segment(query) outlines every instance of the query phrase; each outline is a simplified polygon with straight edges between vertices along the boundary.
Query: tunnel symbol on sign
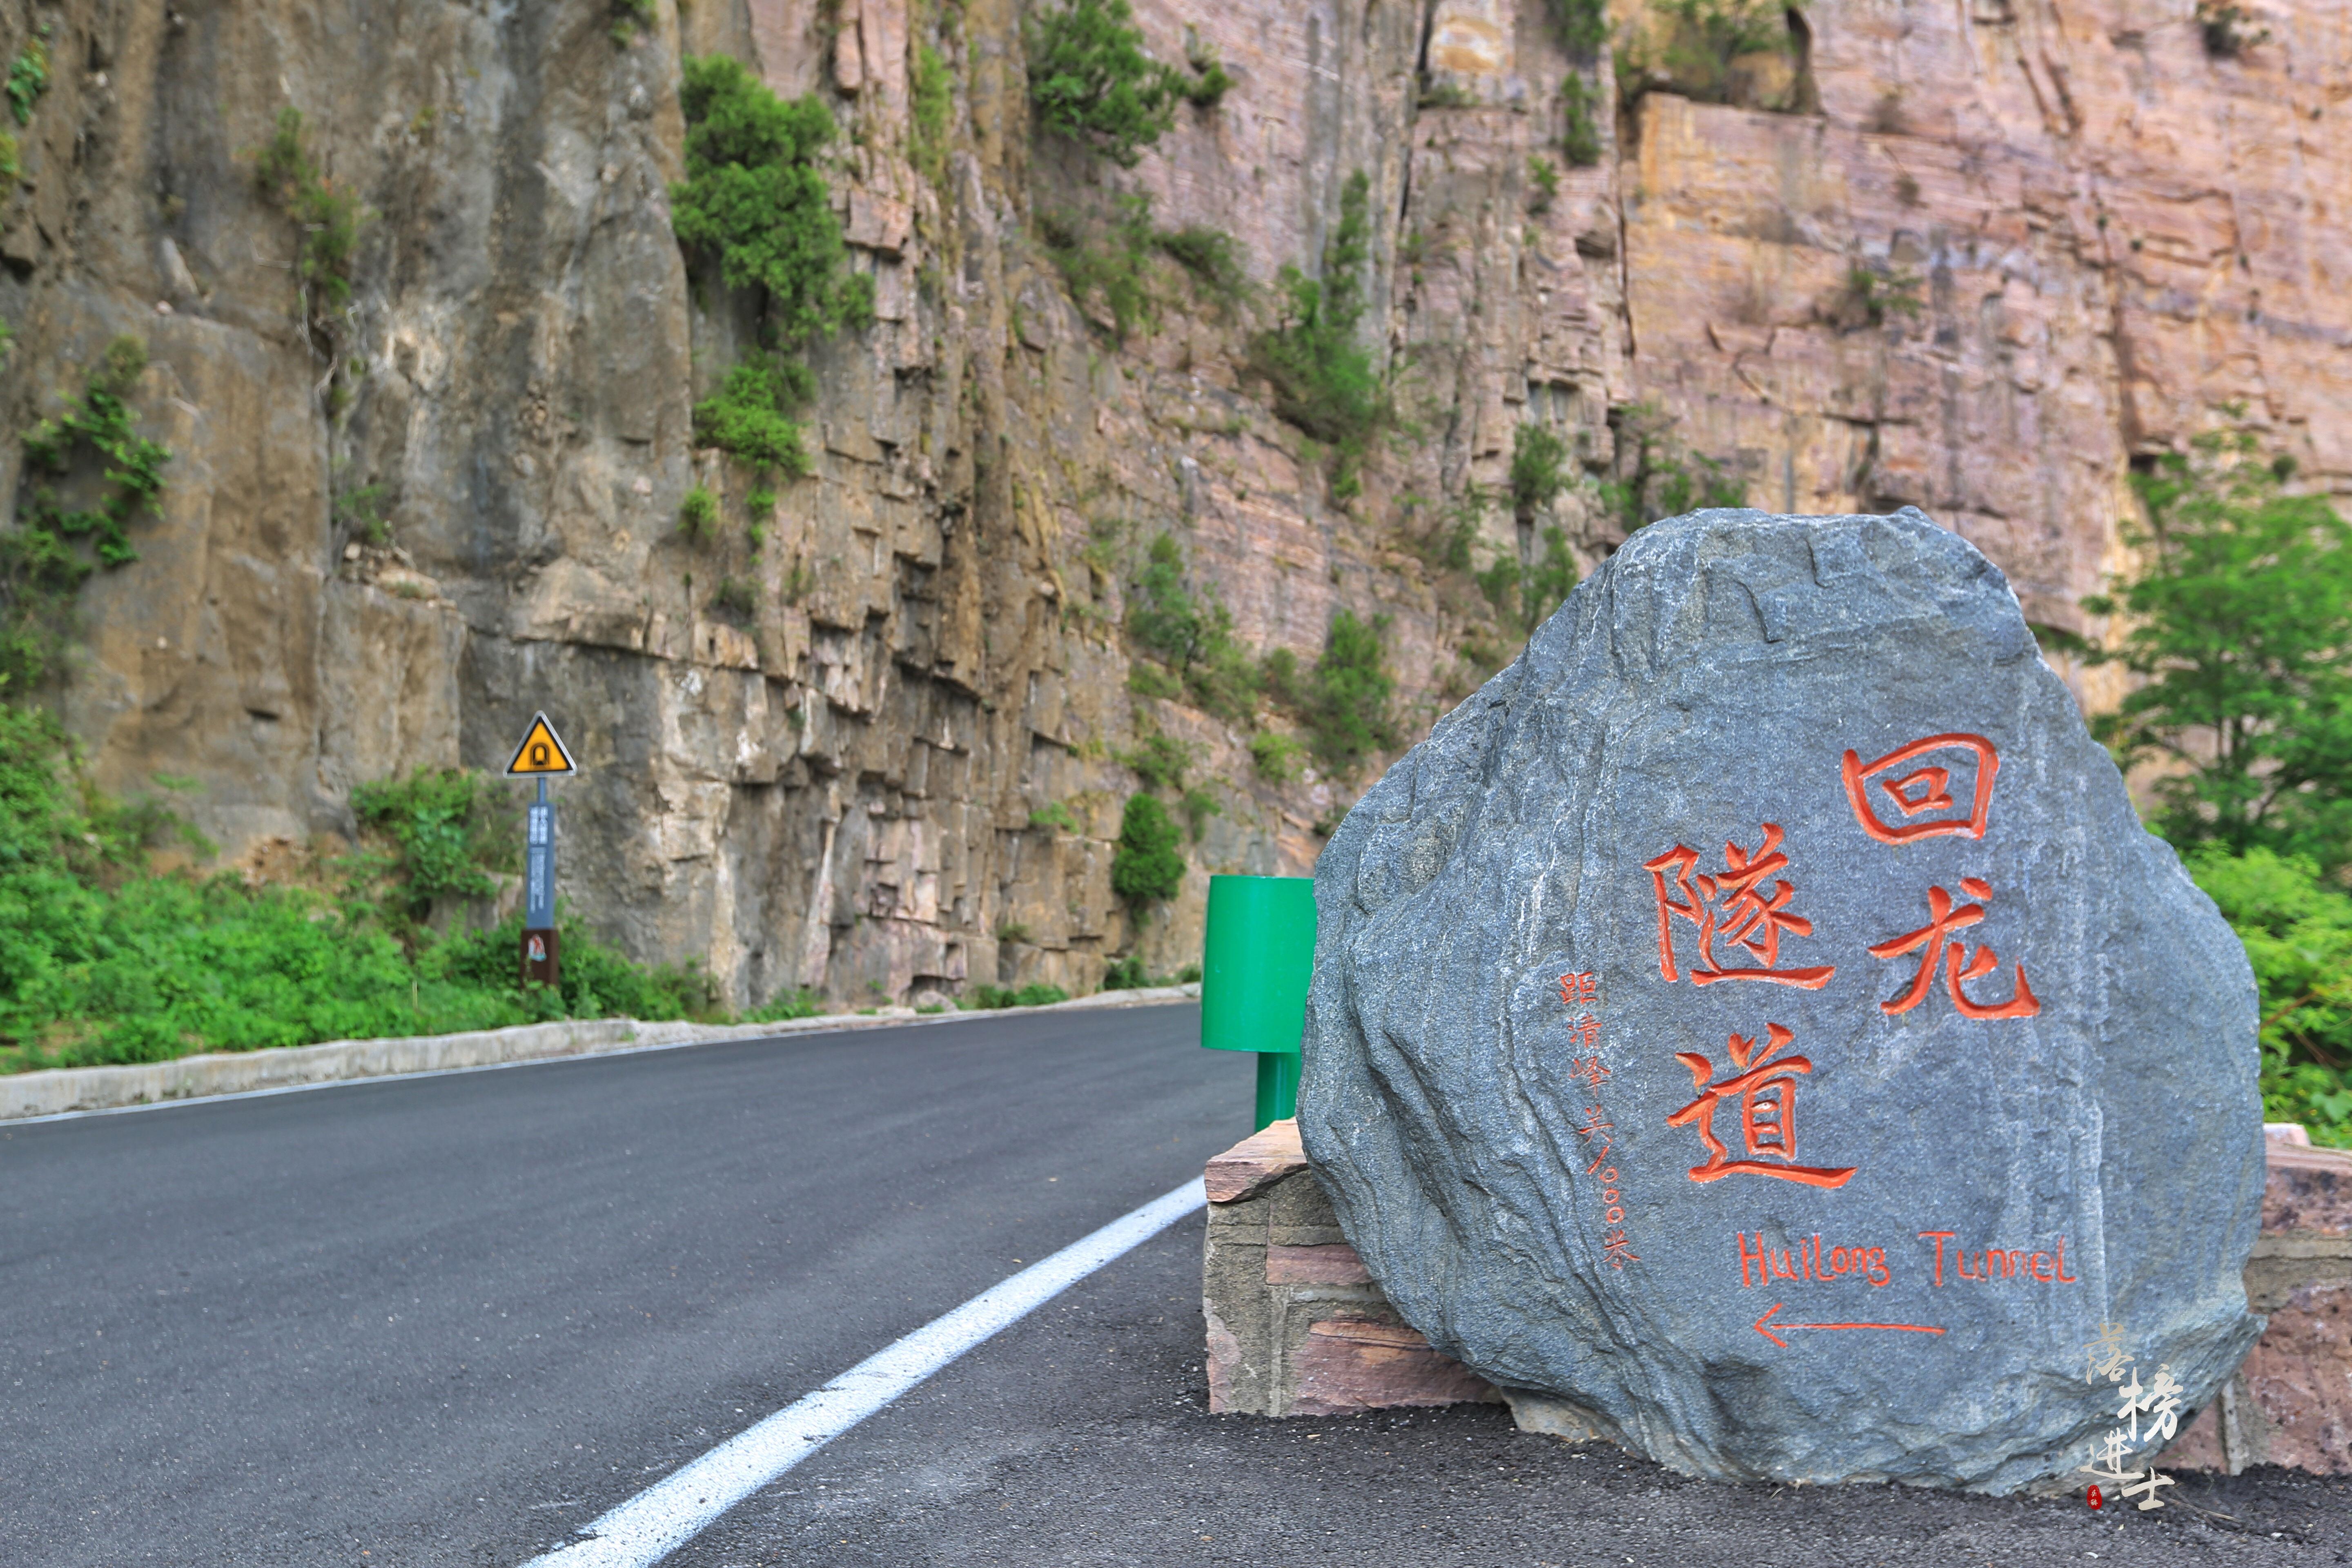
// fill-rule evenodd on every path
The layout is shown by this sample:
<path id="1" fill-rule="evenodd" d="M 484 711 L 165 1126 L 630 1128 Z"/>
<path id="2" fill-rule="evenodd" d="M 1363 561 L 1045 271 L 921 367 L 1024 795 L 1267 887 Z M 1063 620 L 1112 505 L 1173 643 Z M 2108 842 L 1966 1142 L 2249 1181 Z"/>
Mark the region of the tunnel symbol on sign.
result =
<path id="1" fill-rule="evenodd" d="M 577 771 L 575 763 L 544 714 L 536 713 L 530 726 L 506 770 L 509 776 L 571 774 Z"/>

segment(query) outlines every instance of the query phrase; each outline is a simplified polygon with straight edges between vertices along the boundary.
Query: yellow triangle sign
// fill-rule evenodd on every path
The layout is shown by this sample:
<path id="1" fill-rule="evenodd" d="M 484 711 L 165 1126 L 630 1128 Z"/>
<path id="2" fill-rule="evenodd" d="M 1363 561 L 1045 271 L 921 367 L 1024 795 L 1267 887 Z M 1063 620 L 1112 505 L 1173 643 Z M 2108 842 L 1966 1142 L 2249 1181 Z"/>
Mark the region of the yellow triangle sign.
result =
<path id="1" fill-rule="evenodd" d="M 506 770 L 509 776 L 524 775 L 572 774 L 577 771 L 575 764 L 542 711 L 536 714 L 529 730 Z"/>

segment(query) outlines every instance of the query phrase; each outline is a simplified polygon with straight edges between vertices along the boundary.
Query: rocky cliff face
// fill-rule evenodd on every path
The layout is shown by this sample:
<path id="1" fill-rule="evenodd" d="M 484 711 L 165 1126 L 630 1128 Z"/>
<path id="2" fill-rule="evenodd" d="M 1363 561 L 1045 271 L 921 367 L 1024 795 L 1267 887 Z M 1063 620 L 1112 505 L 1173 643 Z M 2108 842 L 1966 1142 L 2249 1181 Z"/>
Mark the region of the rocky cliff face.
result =
<path id="1" fill-rule="evenodd" d="M 1149 542 L 1169 534 L 1248 647 L 1316 657 L 1339 610 L 1381 616 L 1408 740 L 1517 645 L 1442 537 L 1468 519 L 1475 561 L 1537 554 L 1553 525 L 1587 566 L 1622 536 L 1597 481 L 1633 478 L 1647 447 L 1719 458 L 1759 504 L 1807 512 L 1920 506 L 2004 565 L 2035 621 L 2088 632 L 2073 603 L 2116 563 L 2132 463 L 2223 420 L 2258 426 L 2314 486 L 2352 492 L 2351 17 L 2330 0 L 2260 0 L 2234 58 L 2210 53 L 2187 0 L 1816 0 L 1735 101 L 1707 104 L 1658 86 L 1611 114 L 1612 58 L 1570 61 L 1540 0 L 1138 2 L 1136 17 L 1160 58 L 1217 55 L 1236 83 L 1214 108 L 1191 107 L 1132 174 L 1031 133 L 1016 0 L 659 0 L 644 29 L 617 4 L 10 2 L 0 20 L 8 58 L 47 26 L 51 82 L 18 131 L 21 177 L 0 198 L 0 315 L 16 330 L 0 401 L 14 429 L 52 410 L 118 332 L 144 336 L 152 360 L 132 403 L 173 456 L 162 514 L 133 531 L 140 557 L 81 590 L 78 650 L 49 691 L 110 789 L 182 774 L 200 824 L 238 860 L 349 829 L 352 785 L 425 763 L 498 766 L 536 708 L 556 718 L 586 771 L 563 785 L 566 896 L 641 957 L 703 959 L 739 1004 L 803 983 L 860 1002 L 1041 978 L 1080 989 L 1128 951 L 1164 971 L 1194 952 L 1208 872 L 1304 872 L 1363 779 L 1258 777 L 1243 731 L 1180 702 L 1131 693 L 1125 601 Z M 681 173 L 680 55 L 717 50 L 743 58 L 781 93 L 822 92 L 844 124 L 832 184 L 878 319 L 818 350 L 813 475 L 783 489 L 753 549 L 740 466 L 695 445 L 690 411 L 751 337 L 752 314 L 672 237 L 667 187 Z M 1335 501 L 1327 462 L 1243 368 L 1265 300 L 1232 313 L 1166 278 L 1160 326 L 1120 342 L 1076 303 L 1040 239 L 1041 217 L 1146 192 L 1159 224 L 1230 231 L 1261 286 L 1286 263 L 1315 269 L 1357 172 L 1370 193 L 1368 341 L 1391 370 L 1405 422 L 1366 464 L 1361 495 Z M 1110 838 L 1136 779 L 1117 755 L 1154 731 L 1190 744 L 1213 802 L 1174 907 L 1138 923 L 1109 892 Z M 253 159 L 287 106 L 367 208 L 348 310 L 324 312 L 296 270 L 299 227 L 257 188 Z M 1563 437 L 1588 479 L 1541 510 L 1474 501 L 1503 486 L 1517 428 L 1534 421 Z M 951 149 L 934 179 L 911 158 L 910 62 L 935 48 L 952 78 Z M 1601 95 L 1592 167 L 1561 157 L 1570 71 Z M 722 495 L 728 524 L 698 543 L 676 521 L 697 483 Z M 26 481 L 16 443 L 0 446 L 0 516 Z M 1031 823 L 1058 802 L 1076 830 Z"/>

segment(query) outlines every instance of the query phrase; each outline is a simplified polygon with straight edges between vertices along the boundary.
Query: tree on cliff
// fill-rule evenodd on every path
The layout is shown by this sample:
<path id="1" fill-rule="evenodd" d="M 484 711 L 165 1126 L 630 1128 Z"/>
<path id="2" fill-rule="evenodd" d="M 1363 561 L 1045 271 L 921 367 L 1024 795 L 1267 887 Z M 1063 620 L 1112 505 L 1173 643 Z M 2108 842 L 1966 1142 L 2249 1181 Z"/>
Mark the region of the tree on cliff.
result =
<path id="1" fill-rule="evenodd" d="M 2261 461 L 2251 432 L 2200 438 L 2189 455 L 2167 455 L 2138 483 L 2150 523 L 2125 533 L 2143 557 L 2137 572 L 2083 605 L 2094 614 L 2126 616 L 2131 624 L 2117 647 L 2085 650 L 2090 663 L 2119 663 L 2144 681 L 2093 728 L 2126 764 L 2161 759 L 2179 770 L 2158 782 L 2157 830 L 2181 847 L 2214 840 L 2239 854 L 2257 846 L 2307 856 L 2326 869 L 2352 865 L 2352 529 L 2324 497 L 2286 492 L 2291 465 Z"/>
<path id="2" fill-rule="evenodd" d="M 1139 163 L 1142 149 L 1152 145 L 1173 123 L 1175 99 L 1187 89 L 1179 75 L 1147 54 L 1141 31 L 1133 26 L 1129 0 L 1071 0 L 1063 7 L 1031 22 L 1026 45 L 1031 100 L 1041 128 L 1076 140 L 1126 168 Z"/>

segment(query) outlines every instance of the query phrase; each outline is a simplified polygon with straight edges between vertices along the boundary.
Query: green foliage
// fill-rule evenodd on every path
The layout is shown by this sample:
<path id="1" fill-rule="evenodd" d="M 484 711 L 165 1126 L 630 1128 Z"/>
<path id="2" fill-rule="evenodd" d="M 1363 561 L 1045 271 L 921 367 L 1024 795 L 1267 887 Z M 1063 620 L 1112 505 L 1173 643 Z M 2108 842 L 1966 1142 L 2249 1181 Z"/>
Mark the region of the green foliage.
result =
<path id="1" fill-rule="evenodd" d="M 722 617 L 740 625 L 748 624 L 756 616 L 758 598 L 756 586 L 744 577 L 730 574 L 722 577 L 709 602 L 710 608 Z"/>
<path id="2" fill-rule="evenodd" d="M 725 281 L 733 288 L 759 284 L 766 293 L 768 324 L 782 343 L 795 344 L 811 334 L 866 324 L 871 318 L 872 281 L 848 269 L 846 248 L 825 181 L 814 164 L 836 131 L 831 113 L 814 94 L 785 102 L 730 56 L 710 55 L 686 59 L 679 99 L 688 126 L 685 151 L 687 178 L 672 187 L 673 226 L 681 242 L 716 254 Z"/>
<path id="3" fill-rule="evenodd" d="M 1916 274 L 1891 266 L 1883 270 L 1869 265 L 1852 265 L 1832 312 L 1832 319 L 1843 327 L 1881 327 L 1895 314 L 1916 319 L 1925 309 L 1920 294 L 1922 281 Z"/>
<path id="4" fill-rule="evenodd" d="M 1189 984 L 1201 980 L 1201 967 L 1197 964 L 1186 964 L 1174 974 L 1154 976 L 1148 973 L 1140 954 L 1131 953 L 1107 965 L 1100 989 L 1106 992 Z"/>
<path id="5" fill-rule="evenodd" d="M 1086 310 L 1099 303 L 1111 319 L 1114 338 L 1122 344 L 1138 327 L 1158 331 L 1160 301 L 1151 288 L 1147 268 L 1159 238 L 1150 218 L 1150 198 L 1143 195 L 1122 195 L 1114 198 L 1115 215 L 1108 223 L 1097 224 L 1070 212 L 1040 216 L 1040 231 L 1048 255 L 1061 272 L 1075 300 Z"/>
<path id="6" fill-rule="evenodd" d="M 782 1022 L 822 1016 L 826 1010 L 822 997 L 811 988 L 799 986 L 781 992 L 767 1003 L 742 1015 L 741 1021 L 759 1023 Z"/>
<path id="7" fill-rule="evenodd" d="M 40 681 L 62 646 L 71 597 L 94 570 L 122 565 L 138 558 L 128 531 L 142 511 L 155 510 L 164 489 L 163 470 L 173 456 L 167 447 L 137 435 L 127 398 L 146 368 L 146 346 L 135 336 L 113 339 L 78 398 L 68 398 L 58 416 L 39 422 L 23 437 L 24 479 L 19 488 L 17 527 L 0 532 L 0 689 L 20 692 Z"/>
<path id="8" fill-rule="evenodd" d="M 1742 62 L 1749 56 L 1792 53 L 1794 44 L 1781 0 L 1659 0 L 1648 33 L 1627 37 L 1615 56 L 1621 91 L 1628 101 L 1647 90 L 1666 90 L 1708 103 L 1749 103 L 1756 88 Z M 1775 100 L 1749 106 L 1783 110 L 1795 107 L 1793 102 Z"/>
<path id="9" fill-rule="evenodd" d="M 1350 176 L 1343 188 L 1340 218 L 1326 247 L 1319 281 L 1286 265 L 1280 275 L 1281 316 L 1277 325 L 1252 340 L 1249 368 L 1271 387 L 1274 412 L 1332 450 L 1331 492 L 1344 500 L 1359 492 L 1356 470 L 1374 438 L 1395 417 L 1388 388 L 1375 369 L 1372 356 L 1357 340 L 1357 328 L 1368 307 L 1362 271 L 1370 258 L 1369 179 L 1360 170 Z"/>
<path id="10" fill-rule="evenodd" d="M 2352 529 L 2324 497 L 2285 493 L 2279 467 L 2261 460 L 2252 433 L 2199 438 L 2190 456 L 2168 455 L 2138 483 L 2151 525 L 2126 530 L 2126 541 L 2141 553 L 2138 571 L 2083 605 L 2094 614 L 2126 616 L 2129 626 L 2116 647 L 2085 650 L 2092 663 L 2120 663 L 2141 681 L 2094 730 L 2126 765 L 2159 758 L 2178 770 L 2157 781 L 2157 829 L 2181 847 L 2214 840 L 2241 852 L 2258 847 L 2305 855 L 2331 872 L 2352 862 Z"/>
<path id="11" fill-rule="evenodd" d="M 46 26 L 42 35 L 29 38 L 11 64 L 7 74 L 5 91 L 14 118 L 20 127 L 28 124 L 35 106 L 47 90 L 49 83 L 49 56 L 45 38 Z"/>
<path id="12" fill-rule="evenodd" d="M 296 271 L 310 294 L 312 324 L 317 325 L 349 302 L 352 265 L 361 229 L 368 216 L 355 193 L 339 187 L 325 175 L 310 149 L 301 112 L 289 105 L 279 110 L 273 136 L 258 156 L 256 174 L 262 194 L 300 226 Z"/>
<path id="13" fill-rule="evenodd" d="M 13 133 L 0 130 L 0 196 L 4 196 L 21 175 L 18 141 Z M 5 335 L 0 335 L 0 345 L 6 341 Z"/>
<path id="14" fill-rule="evenodd" d="M 1557 42 L 1571 58 L 1588 64 L 1597 58 L 1598 51 L 1607 38 L 1609 22 L 1607 0 L 1546 0 L 1546 10 Z"/>
<path id="15" fill-rule="evenodd" d="M 1530 213 L 1540 214 L 1548 212 L 1557 197 L 1559 183 L 1559 170 L 1547 157 L 1534 156 L 1529 159 L 1528 176 L 1532 194 L 1528 205 Z"/>
<path id="16" fill-rule="evenodd" d="M 1147 54 L 1140 30 L 1133 26 L 1129 0 L 1067 0 L 1061 9 L 1030 20 L 1025 31 L 1031 102 L 1040 127 L 1078 141 L 1123 167 L 1134 168 L 1142 154 L 1173 124 L 1173 99 L 1188 88 L 1181 77 Z"/>
<path id="17" fill-rule="evenodd" d="M 1058 830 L 1064 832 L 1076 832 L 1077 825 L 1066 805 L 1060 802 L 1050 802 L 1046 805 L 1033 810 L 1030 814 L 1028 826 L 1033 829 Z"/>
<path id="18" fill-rule="evenodd" d="M 2208 842 L 2189 851 L 2187 867 L 2243 941 L 2255 974 L 2260 998 L 2263 1089 L 2265 1120 L 2299 1122 L 2323 1145 L 2352 1148 L 2352 896 L 2322 881 L 2316 863 L 2302 856 L 2281 857 L 2262 847 L 2234 855 L 2219 843 Z"/>
<path id="19" fill-rule="evenodd" d="M 2267 27 L 2249 32 L 2243 30 L 2252 15 L 2247 8 L 2232 0 L 2198 0 L 2194 15 L 2205 50 L 2210 57 L 2218 59 L 2238 59 L 2246 49 L 2268 41 L 2271 36 Z"/>
<path id="20" fill-rule="evenodd" d="M 1738 508 L 1747 505 L 1746 482 L 1723 461 L 1688 450 L 1676 433 L 1675 417 L 1654 404 L 1639 403 L 1612 409 L 1608 419 L 1617 437 L 1617 475 L 1598 487 L 1603 507 L 1628 534 L 1655 521 L 1704 508 Z"/>
<path id="21" fill-rule="evenodd" d="M 496 888 L 484 868 L 502 865 L 507 858 L 500 830 L 511 827 L 496 809 L 495 787 L 486 775 L 457 768 L 419 768 L 404 778 L 363 784 L 352 790 L 352 805 L 359 822 L 389 837 L 398 847 L 398 864 L 393 878 L 404 891 L 406 914 L 420 920 L 436 898 L 470 899 L 488 897 Z"/>
<path id="22" fill-rule="evenodd" d="M 1478 96 L 1462 84 L 1451 80 L 1433 81 L 1424 79 L 1416 99 L 1416 108 L 1461 109 L 1476 108 L 1480 102 Z"/>
<path id="23" fill-rule="evenodd" d="M 1562 83 L 1561 97 L 1565 122 L 1560 149 L 1569 165 L 1580 168 L 1596 166 L 1601 161 L 1603 148 L 1597 120 L 1600 95 L 1590 87 L 1581 74 L 1571 72 Z"/>
<path id="24" fill-rule="evenodd" d="M 909 157 L 915 167 L 937 189 L 944 192 L 947 183 L 948 160 L 952 144 L 952 78 L 943 58 L 927 42 L 917 42 L 913 54 L 909 100 L 910 123 Z"/>
<path id="25" fill-rule="evenodd" d="M 691 542 L 701 543 L 709 539 L 715 531 L 719 515 L 719 504 L 715 496 L 706 487 L 695 486 L 682 498 L 677 514 L 680 530 Z"/>
<path id="26" fill-rule="evenodd" d="M 611 0 L 614 16 L 609 31 L 614 46 L 626 47 L 640 32 L 651 34 L 657 25 L 656 0 Z"/>
<path id="27" fill-rule="evenodd" d="M 1196 597 L 1185 584 L 1181 550 L 1172 536 L 1162 534 L 1151 543 L 1145 564 L 1128 598 L 1126 629 L 1139 646 L 1171 667 L 1184 694 L 1200 709 L 1234 724 L 1245 723 L 1255 710 L 1260 691 L 1258 673 L 1233 634 L 1231 612 L 1215 597 Z M 1146 695 L 1167 695 L 1161 690 L 1146 690 Z M 1130 687 L 1144 689 L 1131 675 Z"/>
<path id="28" fill-rule="evenodd" d="M 1194 75 L 1188 81 L 1180 75 L 1173 77 L 1172 87 L 1198 110 L 1214 110 L 1235 80 L 1223 68 L 1216 49 L 1201 39 L 1196 29 L 1187 27 L 1186 61 Z"/>
<path id="29" fill-rule="evenodd" d="M 1544 552 L 1532 567 L 1523 568 L 1517 560 L 1504 555 L 1475 578 L 1500 620 L 1529 635 L 1556 611 L 1580 579 L 1579 569 L 1568 547 L 1563 529 L 1554 525 L 1542 531 Z"/>
<path id="30" fill-rule="evenodd" d="M 985 984 L 977 985 L 967 1006 L 973 1010 L 999 1010 L 1008 1008 L 1048 1005 L 1069 1000 L 1069 994 L 1060 987 L 1042 983 L 1034 983 L 1017 989 L 1001 988 Z"/>
<path id="31" fill-rule="evenodd" d="M 1211 791 L 1195 786 L 1185 791 L 1179 805 L 1185 816 L 1191 839 L 1196 844 L 1202 839 L 1208 819 L 1223 814 L 1223 805 Z"/>
<path id="32" fill-rule="evenodd" d="M 1163 805 L 1152 795 L 1140 794 L 1129 797 L 1123 813 L 1121 830 L 1114 852 L 1111 872 L 1112 889 L 1139 913 L 1154 902 L 1172 898 L 1181 889 L 1187 866 L 1180 847 L 1182 835 Z"/>
<path id="33" fill-rule="evenodd" d="M 1195 758 L 1190 745 L 1162 733 L 1155 732 L 1143 736 L 1134 750 L 1115 753 L 1116 760 L 1134 772 L 1150 791 L 1160 792 L 1182 791 L 1185 778 Z"/>
<path id="34" fill-rule="evenodd" d="M 1400 743 L 1390 708 L 1396 681 L 1385 666 L 1384 637 L 1390 623 L 1386 616 L 1366 622 L 1343 609 L 1332 623 L 1325 649 L 1300 695 L 1298 706 L 1313 753 L 1331 772 L 1349 773 L 1379 751 Z"/>
<path id="35" fill-rule="evenodd" d="M 194 1051 L 299 1045 L 331 1038 L 413 1035 L 623 1012 L 643 1018 L 680 1017 L 709 1009 L 709 982 L 692 970 L 648 970 L 631 964 L 566 919 L 562 923 L 563 987 L 555 994 L 520 981 L 519 922 L 414 951 L 366 900 L 334 901 L 302 888 L 248 888 L 236 877 L 159 876 L 147 869 L 147 851 L 173 829 L 173 818 L 153 804 L 109 802 L 76 776 L 63 732 L 43 713 L 0 706 L 0 1070 L 159 1060 Z M 479 861 L 448 850 L 451 836 L 465 831 L 446 815 L 459 788 L 429 776 L 421 786 L 392 789 L 430 821 L 395 814 L 387 820 L 422 847 L 406 869 L 408 889 L 437 876 L 463 887 Z"/>
<path id="36" fill-rule="evenodd" d="M 804 365 L 796 362 L 754 358 L 731 366 L 718 393 L 694 405 L 692 413 L 697 438 L 761 469 L 774 469 L 788 479 L 802 478 L 809 469 L 812 461 L 803 441 L 803 426 L 787 412 L 803 405 L 814 393 L 814 381 Z"/>
<path id="37" fill-rule="evenodd" d="M 1240 302 L 1247 288 L 1241 248 L 1230 233 L 1196 224 L 1181 229 L 1159 231 L 1154 240 L 1160 249 L 1187 272 L 1196 290 L 1227 309 Z"/>
<path id="38" fill-rule="evenodd" d="M 1298 774 L 1298 761 L 1304 748 L 1291 737 L 1268 731 L 1253 734 L 1249 746 L 1255 772 L 1268 782 L 1281 784 L 1292 782 Z"/>
<path id="39" fill-rule="evenodd" d="M 1519 424 L 1515 430 L 1509 482 L 1515 517 L 1524 522 L 1551 504 L 1570 483 L 1569 468 L 1570 447 L 1564 439 L 1547 426 L 1530 422 Z"/>

